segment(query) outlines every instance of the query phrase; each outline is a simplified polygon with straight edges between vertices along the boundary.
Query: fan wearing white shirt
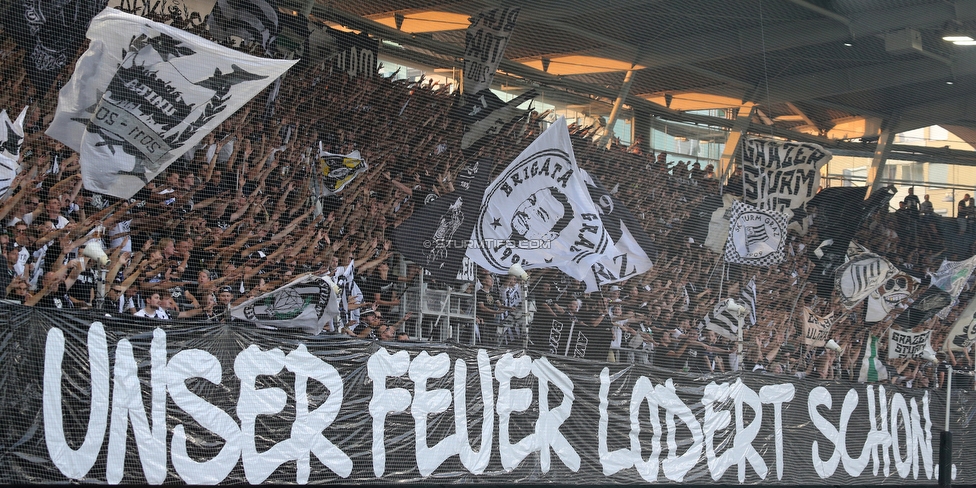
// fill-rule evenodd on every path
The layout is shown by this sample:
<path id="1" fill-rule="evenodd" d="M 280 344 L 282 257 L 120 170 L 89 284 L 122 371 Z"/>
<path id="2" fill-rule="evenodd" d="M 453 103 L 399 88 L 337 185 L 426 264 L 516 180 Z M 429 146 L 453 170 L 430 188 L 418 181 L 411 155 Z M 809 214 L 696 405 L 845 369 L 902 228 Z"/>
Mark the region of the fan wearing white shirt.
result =
<path id="1" fill-rule="evenodd" d="M 159 292 L 152 292 L 146 299 L 146 303 L 144 307 L 136 312 L 134 315 L 138 317 L 154 318 L 164 320 L 169 320 L 170 318 L 166 312 L 160 306 L 161 300 Z"/>

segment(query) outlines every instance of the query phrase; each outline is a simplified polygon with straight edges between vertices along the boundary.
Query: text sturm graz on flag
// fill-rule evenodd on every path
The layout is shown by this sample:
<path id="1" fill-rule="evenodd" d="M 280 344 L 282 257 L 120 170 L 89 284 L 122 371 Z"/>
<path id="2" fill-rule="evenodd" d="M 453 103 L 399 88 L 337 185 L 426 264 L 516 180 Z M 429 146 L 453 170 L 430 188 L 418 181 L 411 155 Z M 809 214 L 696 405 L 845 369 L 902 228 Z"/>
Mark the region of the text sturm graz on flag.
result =
<path id="1" fill-rule="evenodd" d="M 485 471 L 494 459 L 506 474 L 521 467 L 544 475 L 556 469 L 589 481 L 636 475 L 646 482 L 682 481 L 694 470 L 704 470 L 717 482 L 731 469 L 739 479 L 795 479 L 786 466 L 809 466 L 822 479 L 830 478 L 841 465 L 848 476 L 858 478 L 869 468 L 888 477 L 892 467 L 900 478 L 935 477 L 930 391 L 910 395 L 869 385 L 845 390 L 818 386 L 801 395 L 794 382 L 767 382 L 757 390 L 739 380 L 706 383 L 696 396 L 677 388 L 671 379 L 656 382 L 643 375 L 630 380 L 604 366 L 594 377 L 563 371 L 547 359 L 503 353 L 493 364 L 485 350 L 478 350 L 472 364 L 444 353 L 373 350 L 365 361 L 369 387 L 357 384 L 341 371 L 347 361 L 330 364 L 299 343 L 290 351 L 251 344 L 235 355 L 232 367 L 207 350 L 168 344 L 165 330 L 154 328 L 150 344 L 135 348 L 128 337 L 117 340 L 112 364 L 104 324 L 94 321 L 87 331 L 87 360 L 90 365 L 90 411 L 84 443 L 74 448 L 66 438 L 62 398 L 63 378 L 79 357 L 64 365 L 66 348 L 77 349 L 57 326 L 49 329 L 44 347 L 43 390 L 43 437 L 53 465 L 67 479 L 87 479 L 99 458 L 104 462 L 106 481 L 113 484 L 138 479 L 138 468 L 149 484 L 162 484 L 171 474 L 192 485 L 221 483 L 241 462 L 247 483 L 262 483 L 286 463 L 296 462 L 295 482 L 304 484 L 312 480 L 311 455 L 327 469 L 314 470 L 315 482 L 351 477 L 355 460 L 367 462 L 375 478 L 398 478 L 387 466 L 389 416 L 412 416 L 416 470 L 422 478 L 431 476 L 454 455 L 466 471 L 476 476 L 504 474 Z M 191 386 L 199 378 L 219 386 L 230 375 L 240 382 L 234 405 L 202 396 Z M 204 461 L 191 457 L 187 450 L 191 435 L 203 429 L 221 439 L 219 450 Z M 345 418 L 345 427 L 333 425 L 346 401 L 365 406 L 364 398 L 345 395 L 370 388 L 369 407 L 360 420 Z M 369 443 L 342 436 L 350 421 L 371 424 L 371 448 L 359 453 Z M 848 432 L 854 419 L 877 418 L 882 422 L 872 422 L 862 446 L 854 446 Z M 271 449 L 257 452 L 257 440 L 270 427 L 284 434 Z M 597 424 L 570 421 L 575 405 L 597 416 Z M 327 394 L 324 401 L 310 409 L 312 390 Z M 783 426 L 786 414 L 811 429 Z M 288 395 L 295 395 L 294 415 L 284 415 Z M 465 399 L 471 386 L 477 391 L 477 410 Z M 480 432 L 473 448 L 468 427 L 480 423 Z M 150 363 L 149 380 L 138 377 L 139 364 Z M 269 388 L 260 377 L 289 380 Z M 126 448 L 130 422 L 137 449 Z M 431 447 L 429 427 L 435 426 L 439 441 Z M 581 443 L 578 430 L 587 430 L 592 443 Z M 835 405 L 834 394 L 843 393 L 843 404 Z M 510 438 L 515 431 L 525 434 L 521 439 Z M 649 422 L 638 415 L 649 410 Z M 586 391 L 584 383 L 599 391 Z"/>

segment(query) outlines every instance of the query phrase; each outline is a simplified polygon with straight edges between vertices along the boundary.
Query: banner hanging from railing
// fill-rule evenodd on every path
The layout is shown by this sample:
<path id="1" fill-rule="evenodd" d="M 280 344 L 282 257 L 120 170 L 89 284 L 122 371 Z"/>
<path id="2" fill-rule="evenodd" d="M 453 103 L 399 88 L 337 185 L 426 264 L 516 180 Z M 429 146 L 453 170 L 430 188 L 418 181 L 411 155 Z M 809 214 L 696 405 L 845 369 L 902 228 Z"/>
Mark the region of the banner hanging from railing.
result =
<path id="1" fill-rule="evenodd" d="M 0 483 L 192 483 L 494 483 L 611 484 L 692 482 L 698 484 L 935 484 L 940 436 L 945 410 L 944 391 L 804 380 L 788 375 L 756 374 L 702 378 L 648 366 L 529 355 L 520 350 L 486 350 L 447 344 L 369 341 L 334 335 L 315 335 L 258 329 L 246 323 L 163 322 L 1 305 L 6 324 L 0 333 L 0 398 L 2 402 Z M 953 415 L 955 484 L 968 484 L 976 480 L 966 460 L 976 448 L 966 418 L 974 401 L 955 398 Z"/>

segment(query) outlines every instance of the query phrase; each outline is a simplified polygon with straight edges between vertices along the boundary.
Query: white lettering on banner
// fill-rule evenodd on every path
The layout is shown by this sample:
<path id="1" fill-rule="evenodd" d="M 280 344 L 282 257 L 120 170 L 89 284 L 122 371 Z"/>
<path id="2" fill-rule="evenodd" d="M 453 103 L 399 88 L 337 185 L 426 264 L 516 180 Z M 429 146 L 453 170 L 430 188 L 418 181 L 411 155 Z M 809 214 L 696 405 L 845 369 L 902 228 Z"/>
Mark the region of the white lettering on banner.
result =
<path id="1" fill-rule="evenodd" d="M 611 379 L 608 367 L 601 371 L 599 437 L 599 452 L 604 474 L 608 476 L 634 466 L 645 481 L 656 482 L 659 470 L 661 427 L 657 411 L 660 406 L 665 409 L 669 455 L 661 464 L 666 478 L 679 482 L 696 465 L 704 449 L 712 479 L 718 481 L 732 464 L 739 464 L 738 477 L 741 483 L 745 480 L 746 460 L 761 478 L 765 479 L 768 472 L 765 461 L 752 444 L 758 434 L 762 421 L 762 404 L 774 404 L 778 476 L 782 480 L 783 451 L 782 426 L 782 405 L 792 400 L 796 388 L 791 384 L 770 385 L 762 388 L 758 394 L 738 380 L 733 383 L 716 384 L 712 382 L 705 386 L 702 402 L 705 417 L 700 425 L 688 407 L 677 396 L 673 385 L 669 380 L 663 385 L 654 386 L 646 377 L 639 377 L 633 388 L 629 407 L 631 427 L 630 436 L 630 449 L 609 450 L 607 441 L 609 415 L 608 410 Z M 735 406 L 736 432 L 731 448 L 717 456 L 714 447 L 714 434 L 728 427 L 733 419 L 730 411 L 717 411 L 713 407 L 730 402 Z M 641 455 L 639 414 L 641 403 L 647 401 L 653 430 L 651 456 L 645 461 Z M 692 431 L 692 444 L 682 457 L 677 455 L 676 426 L 673 419 L 677 415 Z M 753 412 L 753 421 L 745 425 L 745 405 Z"/>
<path id="2" fill-rule="evenodd" d="M 171 444 L 171 457 L 175 470 L 182 480 L 189 484 L 216 484 L 225 478 L 236 465 L 241 454 L 243 442 L 241 430 L 229 414 L 191 392 L 186 385 L 186 380 L 192 378 L 203 378 L 218 386 L 221 382 L 222 370 L 218 359 L 208 352 L 196 349 L 178 351 L 167 364 L 167 389 L 175 404 L 194 419 L 204 428 L 224 439 L 224 445 L 213 459 L 201 462 L 195 460 L 187 453 L 187 437 L 183 424 L 174 426 Z"/>
<path id="3" fill-rule="evenodd" d="M 410 405 L 411 400 L 409 391 L 402 388 L 386 389 L 386 381 L 387 377 L 399 377 L 407 373 L 410 362 L 408 351 L 400 351 L 394 354 L 389 354 L 385 347 L 376 352 L 367 361 L 368 375 L 373 384 L 373 395 L 369 403 L 369 412 L 373 419 L 372 453 L 374 473 L 375 477 L 382 477 L 385 471 L 385 421 L 387 414 L 404 412 Z"/>
<path id="4" fill-rule="evenodd" d="M 511 353 L 506 353 L 497 361 L 495 374 L 498 382 L 499 450 L 503 468 L 509 471 L 514 470 L 529 453 L 537 451 L 540 453 L 540 469 L 544 474 L 550 470 L 549 448 L 552 447 L 562 462 L 574 472 L 579 470 L 581 461 L 579 455 L 559 431 L 559 426 L 569 417 L 574 397 L 572 393 L 573 385 L 569 377 L 551 365 L 545 357 L 534 361 L 528 356 L 514 358 Z M 511 389 L 511 378 L 525 378 L 530 372 L 538 378 L 539 396 L 539 414 L 533 434 L 528 435 L 514 444 L 510 443 L 509 429 L 511 413 L 526 411 L 532 403 L 532 390 L 527 388 Z M 548 382 L 555 384 L 563 394 L 563 400 L 560 406 L 552 410 L 548 408 Z"/>
<path id="5" fill-rule="evenodd" d="M 91 406 L 86 436 L 81 446 L 76 451 L 68 445 L 64 435 L 61 391 L 62 373 L 61 367 L 65 349 L 64 333 L 60 329 L 54 328 L 49 330 L 45 347 L 43 408 L 45 441 L 51 460 L 66 477 L 78 480 L 85 477 L 94 464 L 101 448 L 107 424 L 109 401 L 109 361 L 104 328 L 100 322 L 94 322 L 89 330 L 87 341 L 92 384 L 91 395 Z"/>
<path id="6" fill-rule="evenodd" d="M 97 321 L 89 328 L 87 340 L 92 395 L 88 424 L 71 430 L 85 429 L 84 442 L 66 439 L 62 411 L 62 365 L 66 339 L 59 328 L 49 330 L 45 346 L 43 412 L 45 441 L 53 464 L 69 479 L 86 479 L 97 462 L 109 430 L 105 474 L 110 485 L 125 482 L 125 468 L 138 465 L 125 456 L 137 452 L 147 483 L 160 484 L 166 482 L 168 453 L 177 477 L 190 484 L 218 484 L 241 463 L 248 483 L 263 483 L 285 463 L 296 459 L 296 483 L 309 483 L 311 454 L 340 477 L 350 477 L 353 465 L 350 457 L 324 435 L 338 416 L 343 403 L 343 380 L 338 370 L 300 345 L 290 352 L 250 345 L 236 356 L 232 371 L 241 381 L 235 416 L 190 390 L 204 380 L 219 385 L 225 372 L 216 356 L 198 349 L 179 350 L 167 361 L 166 333 L 155 328 L 149 350 L 150 378 L 141 382 L 138 368 L 146 359 L 135 357 L 129 339 L 118 340 L 113 370 L 110 366 L 105 327 Z M 468 417 L 468 365 L 459 358 L 453 364 L 453 389 L 428 389 L 429 381 L 451 374 L 451 356 L 420 351 L 413 359 L 407 351 L 392 353 L 381 347 L 366 360 L 367 374 L 373 385 L 368 411 L 373 423 L 372 471 L 379 479 L 385 475 L 386 416 L 408 412 L 414 421 L 416 465 L 421 476 L 430 477 L 451 457 L 457 454 L 462 465 L 476 476 L 484 473 L 493 455 L 495 414 L 498 418 L 497 458 L 505 471 L 515 470 L 532 452 L 539 452 L 537 469 L 543 473 L 551 471 L 551 451 L 574 473 L 581 468 L 581 457 L 559 429 L 569 419 L 575 399 L 573 380 L 545 359 L 505 354 L 496 362 L 494 374 L 487 351 L 477 351 L 477 370 L 482 406 L 480 449 L 471 448 L 468 429 L 478 424 Z M 704 456 L 711 479 L 721 481 L 730 468 L 737 467 L 737 480 L 745 483 L 749 469 L 763 481 L 768 478 L 774 454 L 777 479 L 782 480 L 784 468 L 783 407 L 794 400 L 795 386 L 789 383 L 766 385 L 755 391 L 738 379 L 729 383 L 708 383 L 701 391 L 702 419 L 696 418 L 688 398 L 680 397 L 671 379 L 656 385 L 642 375 L 635 380 L 629 397 L 610 399 L 611 383 L 626 374 L 611 375 L 608 367 L 600 372 L 598 448 L 603 474 L 608 477 L 633 466 L 644 481 L 657 482 L 661 472 L 667 480 L 682 482 Z M 848 476 L 858 479 L 871 462 L 873 474 L 918 479 L 920 470 L 928 480 L 936 478 L 928 391 L 913 399 L 898 392 L 889 395 L 883 386 L 870 385 L 847 391 L 839 412 L 832 416 L 832 394 L 824 387 L 813 388 L 806 401 L 810 422 L 824 438 L 812 440 L 811 462 L 818 476 L 827 479 L 842 465 Z M 258 377 L 277 376 L 285 370 L 294 374 L 295 415 L 290 437 L 260 451 L 256 441 L 256 417 L 281 415 L 290 393 L 279 387 L 258 388 Z M 861 439 L 849 424 L 860 403 L 860 391 L 866 394 L 868 424 L 868 431 L 859 452 L 849 444 L 848 435 Z M 626 439 L 609 438 L 610 405 L 628 409 L 630 428 Z M 430 447 L 427 428 L 437 415 L 453 415 L 454 431 Z M 173 426 L 169 454 L 166 447 L 167 394 L 192 422 Z M 223 440 L 219 452 L 208 460 L 188 451 L 188 439 Z M 308 379 L 312 378 L 329 392 L 323 404 L 309 412 Z M 510 437 L 514 420 L 524 424 L 528 412 L 537 412 L 533 433 L 514 441 Z M 776 452 L 763 452 L 753 444 L 758 439 L 767 444 L 771 423 Z M 512 379 L 531 377 L 538 383 L 530 388 L 512 388 Z M 414 382 L 411 388 L 386 388 L 388 377 Z M 832 445 L 829 459 L 821 459 L 824 439 Z M 136 448 L 126 449 L 129 422 Z M 651 434 L 642 438 L 640 430 L 650 424 Z M 615 440 L 630 447 L 609 449 Z M 498 381 L 497 400 L 493 395 L 494 380 Z M 640 418 L 646 401 L 648 418 Z M 558 406 L 549 404 L 562 393 Z M 151 396 L 144 399 L 145 384 Z"/>
<path id="7" fill-rule="evenodd" d="M 933 444 L 929 411 L 929 392 L 925 391 L 922 400 L 921 414 L 915 397 L 911 399 L 911 410 L 901 393 L 894 393 L 891 400 L 891 431 L 888 432 L 886 423 L 888 407 L 884 387 L 878 387 L 878 397 L 881 408 L 882 426 L 875 425 L 875 407 L 873 387 L 868 386 L 868 415 L 871 420 L 870 430 L 859 458 L 853 458 L 849 455 L 846 441 L 848 422 L 858 403 L 858 392 L 851 388 L 846 395 L 841 410 L 839 429 L 826 420 L 817 409 L 824 405 L 828 410 L 832 409 L 832 397 L 825 387 L 816 387 L 808 396 L 808 412 L 815 427 L 835 446 L 831 455 L 825 462 L 820 456 L 819 441 L 815 440 L 812 445 L 812 460 L 818 475 L 823 479 L 832 476 L 839 463 L 843 460 L 845 470 L 851 477 L 858 477 L 867 465 L 869 455 L 874 464 L 873 472 L 877 475 L 879 466 L 877 446 L 883 449 L 885 477 L 889 472 L 889 462 L 888 447 L 892 450 L 896 470 L 901 478 L 906 478 L 911 473 L 914 479 L 918 479 L 919 464 L 924 467 L 926 478 L 932 480 L 936 473 L 933 464 Z M 906 453 L 902 459 L 897 427 L 903 427 Z M 923 428 L 921 420 L 924 416 L 925 423 Z"/>
<path id="8" fill-rule="evenodd" d="M 126 338 L 119 341 L 116 350 L 114 387 L 112 397 L 112 406 L 106 477 L 109 484 L 119 484 L 123 479 L 128 424 L 131 420 L 135 440 L 146 481 L 150 484 L 163 484 L 166 474 L 166 383 L 164 378 L 166 365 L 166 337 L 163 329 L 154 329 L 150 350 L 151 362 L 151 428 L 147 419 L 139 380 L 137 374 L 137 364 L 133 356 L 131 343 Z"/>

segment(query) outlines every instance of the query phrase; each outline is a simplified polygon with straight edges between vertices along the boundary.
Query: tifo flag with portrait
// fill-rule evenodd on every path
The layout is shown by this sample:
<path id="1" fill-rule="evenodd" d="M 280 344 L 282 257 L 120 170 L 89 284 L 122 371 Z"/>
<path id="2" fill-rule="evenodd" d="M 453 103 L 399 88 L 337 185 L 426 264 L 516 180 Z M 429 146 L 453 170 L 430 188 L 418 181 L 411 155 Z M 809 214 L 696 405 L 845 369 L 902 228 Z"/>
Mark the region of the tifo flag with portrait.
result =
<path id="1" fill-rule="evenodd" d="M 473 232 L 475 221 L 474 217 L 478 214 L 493 164 L 491 160 L 485 159 L 466 165 L 454 180 L 455 191 L 445 195 L 415 210 L 411 216 L 394 230 L 393 240 L 395 248 L 408 259 L 429 271 L 434 279 L 449 283 L 459 278 L 467 249 L 467 241 Z"/>
<path id="2" fill-rule="evenodd" d="M 324 197 L 332 195 L 342 190 L 347 185 L 368 169 L 368 166 L 358 150 L 345 155 L 333 154 L 324 150 L 321 141 L 319 147 L 317 177 L 311 182 L 314 193 L 319 197 Z"/>
<path id="3" fill-rule="evenodd" d="M 729 233 L 725 248 L 725 260 L 732 263 L 768 267 L 782 262 L 785 257 L 785 243 L 787 232 L 788 217 L 782 213 L 770 210 L 761 210 L 751 205 L 735 201 L 732 206 L 732 210 L 729 220 Z"/>
<path id="4" fill-rule="evenodd" d="M 6 110 L 0 111 L 0 198 L 5 197 L 12 183 L 13 178 L 21 171 L 20 158 L 20 151 L 23 144 L 25 134 L 24 129 L 24 122 L 27 112 L 26 106 L 15 120 L 10 119 Z"/>
<path id="5" fill-rule="evenodd" d="M 280 30 L 277 8 L 275 0 L 217 0 L 211 13 L 207 18 L 207 23 L 214 38 L 220 41 L 225 41 L 233 37 L 238 37 L 247 43 L 259 43 L 264 49 L 266 54 L 270 54 L 274 50 L 273 45 Z"/>
<path id="6" fill-rule="evenodd" d="M 565 118 L 560 117 L 487 186 L 467 255 L 475 263 L 494 273 L 506 273 L 514 263 L 525 269 L 556 267 L 578 281 L 583 281 L 591 270 L 591 266 L 603 257 L 620 255 L 602 222 L 599 210 L 589 196 L 585 182 L 575 159 Z"/>
<path id="7" fill-rule="evenodd" d="M 235 318 L 251 322 L 263 327 L 276 328 L 300 329 L 314 335 L 319 334 L 327 323 L 340 314 L 338 301 L 337 286 L 326 278 L 310 274 L 306 274 L 274 290 L 247 301 L 230 309 L 231 315 Z"/>
<path id="8" fill-rule="evenodd" d="M 841 302 L 846 308 L 850 309 L 884 284 L 887 279 L 898 273 L 898 269 L 888 260 L 873 253 L 863 253 L 837 268 L 835 276 L 835 287 L 841 298 Z"/>
<path id="9" fill-rule="evenodd" d="M 605 189 L 598 179 L 585 171 L 581 170 L 592 200 L 599 210 L 601 219 L 616 248 L 620 251 L 620 255 L 605 255 L 591 265 L 592 272 L 588 273 L 585 280 L 588 289 L 596 288 L 601 285 L 619 282 L 650 270 L 657 255 L 656 248 L 631 212 Z"/>
<path id="10" fill-rule="evenodd" d="M 903 302 L 908 298 L 914 296 L 915 290 L 921 280 L 902 272 L 899 272 L 885 280 L 883 284 L 869 294 L 867 301 L 865 321 L 869 323 L 875 323 L 882 320 L 897 306 L 908 307 Z"/>
<path id="11" fill-rule="evenodd" d="M 79 153 L 85 189 L 122 198 L 130 197 L 298 61 L 269 60 L 243 54 L 168 25 L 151 21 L 113 9 L 106 9 L 92 20 L 87 34 L 92 43 L 77 63 L 73 76 L 61 90 L 56 115 L 46 133 Z"/>
<path id="12" fill-rule="evenodd" d="M 824 347 L 829 338 L 830 329 L 836 320 L 833 313 L 823 317 L 817 315 L 813 310 L 806 306 L 803 306 L 803 334 L 804 344 L 814 347 Z"/>
<path id="13" fill-rule="evenodd" d="M 943 350 L 950 351 L 963 351 L 972 347 L 973 343 L 976 342 L 976 298 L 972 298 L 966 308 L 960 314 L 947 335 L 943 348 Z"/>

